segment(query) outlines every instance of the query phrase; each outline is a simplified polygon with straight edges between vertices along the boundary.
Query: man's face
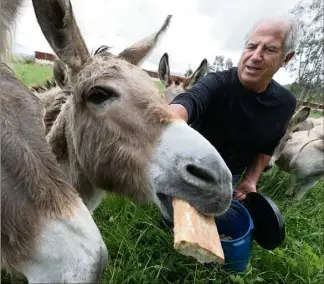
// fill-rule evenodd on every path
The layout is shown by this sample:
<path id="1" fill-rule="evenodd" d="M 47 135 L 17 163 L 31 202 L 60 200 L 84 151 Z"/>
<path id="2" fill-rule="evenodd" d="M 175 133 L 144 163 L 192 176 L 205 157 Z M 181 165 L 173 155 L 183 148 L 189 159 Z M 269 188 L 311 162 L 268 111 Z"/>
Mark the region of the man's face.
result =
<path id="1" fill-rule="evenodd" d="M 242 84 L 256 91 L 263 91 L 266 87 L 273 76 L 285 62 L 289 61 L 292 55 L 285 58 L 284 47 L 284 37 L 285 27 L 282 23 L 272 22 L 268 21 L 260 24 L 253 32 L 248 40 L 240 59 L 238 66 L 239 77 Z"/>

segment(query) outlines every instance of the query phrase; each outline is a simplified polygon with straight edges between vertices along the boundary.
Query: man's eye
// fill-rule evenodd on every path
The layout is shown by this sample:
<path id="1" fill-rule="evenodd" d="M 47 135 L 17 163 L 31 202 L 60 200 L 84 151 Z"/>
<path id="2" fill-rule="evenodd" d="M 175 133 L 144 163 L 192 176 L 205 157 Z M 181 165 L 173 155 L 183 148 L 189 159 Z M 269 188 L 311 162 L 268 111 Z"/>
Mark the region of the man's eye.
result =
<path id="1" fill-rule="evenodd" d="M 275 48 L 271 48 L 267 47 L 268 48 L 265 48 L 268 53 L 278 53 L 278 52 Z"/>

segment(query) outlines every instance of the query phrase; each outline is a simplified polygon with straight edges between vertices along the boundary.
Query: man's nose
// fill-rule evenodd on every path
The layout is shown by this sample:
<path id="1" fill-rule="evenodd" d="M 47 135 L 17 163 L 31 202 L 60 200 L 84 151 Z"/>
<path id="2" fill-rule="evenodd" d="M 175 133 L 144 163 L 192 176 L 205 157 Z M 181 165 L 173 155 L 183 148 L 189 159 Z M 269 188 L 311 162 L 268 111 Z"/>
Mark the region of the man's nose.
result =
<path id="1" fill-rule="evenodd" d="M 263 55 L 263 51 L 261 46 L 258 46 L 253 52 L 252 56 L 251 57 L 252 60 L 257 61 L 261 61 L 263 56 L 262 53 Z"/>

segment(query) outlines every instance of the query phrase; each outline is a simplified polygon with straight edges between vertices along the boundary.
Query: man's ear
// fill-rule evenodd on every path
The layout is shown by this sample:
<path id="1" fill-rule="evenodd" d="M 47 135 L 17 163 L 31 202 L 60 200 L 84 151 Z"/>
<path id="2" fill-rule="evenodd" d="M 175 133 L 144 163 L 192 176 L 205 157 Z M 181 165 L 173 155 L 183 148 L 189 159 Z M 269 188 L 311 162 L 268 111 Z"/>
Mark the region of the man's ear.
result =
<path id="1" fill-rule="evenodd" d="M 282 67 L 286 66 L 291 59 L 292 59 L 295 54 L 295 52 L 293 51 L 291 52 L 290 53 L 286 55 L 284 62 L 282 63 Z"/>

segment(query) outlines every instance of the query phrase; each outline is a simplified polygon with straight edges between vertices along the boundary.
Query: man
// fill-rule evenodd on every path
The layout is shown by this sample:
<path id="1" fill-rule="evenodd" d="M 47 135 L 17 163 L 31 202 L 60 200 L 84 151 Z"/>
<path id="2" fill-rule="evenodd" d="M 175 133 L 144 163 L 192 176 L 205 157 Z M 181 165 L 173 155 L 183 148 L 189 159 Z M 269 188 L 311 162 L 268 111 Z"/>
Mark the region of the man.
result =
<path id="1" fill-rule="evenodd" d="M 273 18 L 264 20 L 256 24 L 246 38 L 245 46 L 237 67 L 224 71 L 210 73 L 195 84 L 193 88 L 177 96 L 169 105 L 170 109 L 181 116 L 188 124 L 192 124 L 219 152 L 227 164 L 233 175 L 233 185 L 237 183 L 238 179 L 243 175 L 242 179 L 236 188 L 236 199 L 243 200 L 248 192 L 256 192 L 256 185 L 261 175 L 268 163 L 280 139 L 284 135 L 288 122 L 295 111 L 296 99 L 292 93 L 283 87 L 273 79 L 275 73 L 289 62 L 293 56 L 297 40 L 297 23 L 289 18 Z"/>

